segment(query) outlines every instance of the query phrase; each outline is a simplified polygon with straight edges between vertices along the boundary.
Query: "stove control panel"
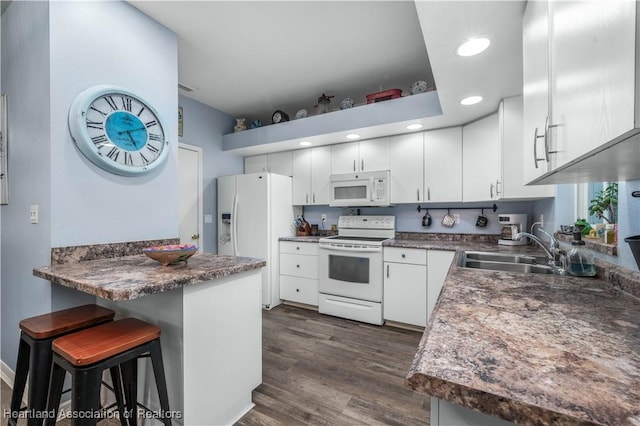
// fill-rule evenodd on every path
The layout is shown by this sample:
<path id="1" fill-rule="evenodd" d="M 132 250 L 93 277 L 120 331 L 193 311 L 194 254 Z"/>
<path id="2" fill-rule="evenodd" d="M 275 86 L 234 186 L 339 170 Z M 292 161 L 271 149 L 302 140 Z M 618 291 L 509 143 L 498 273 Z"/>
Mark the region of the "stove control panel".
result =
<path id="1" fill-rule="evenodd" d="M 378 229 L 395 230 L 395 216 L 339 216 L 338 227 L 340 229 Z"/>

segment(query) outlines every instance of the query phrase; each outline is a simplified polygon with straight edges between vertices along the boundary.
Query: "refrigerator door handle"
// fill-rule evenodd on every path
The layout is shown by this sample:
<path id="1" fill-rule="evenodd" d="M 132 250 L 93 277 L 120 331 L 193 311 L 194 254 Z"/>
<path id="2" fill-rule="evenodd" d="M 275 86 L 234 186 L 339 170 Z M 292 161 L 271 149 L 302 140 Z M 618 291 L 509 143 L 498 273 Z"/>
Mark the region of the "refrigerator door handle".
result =
<path id="1" fill-rule="evenodd" d="M 231 238 L 232 250 L 233 256 L 238 256 L 238 251 L 237 244 L 238 240 L 237 235 L 238 220 L 239 198 L 238 194 L 235 194 L 233 200 L 232 222 L 231 231 Z"/>

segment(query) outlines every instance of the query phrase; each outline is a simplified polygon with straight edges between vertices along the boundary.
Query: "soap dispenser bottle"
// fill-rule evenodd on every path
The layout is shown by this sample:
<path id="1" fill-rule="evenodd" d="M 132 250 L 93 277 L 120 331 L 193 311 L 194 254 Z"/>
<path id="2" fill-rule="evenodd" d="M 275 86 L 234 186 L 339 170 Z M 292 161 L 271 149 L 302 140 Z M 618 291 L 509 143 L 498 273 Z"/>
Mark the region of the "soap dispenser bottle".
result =
<path id="1" fill-rule="evenodd" d="M 595 276 L 596 272 L 593 254 L 585 247 L 585 243 L 582 239 L 581 231 L 573 232 L 572 248 L 567 255 L 567 267 L 569 275 L 578 276 Z"/>

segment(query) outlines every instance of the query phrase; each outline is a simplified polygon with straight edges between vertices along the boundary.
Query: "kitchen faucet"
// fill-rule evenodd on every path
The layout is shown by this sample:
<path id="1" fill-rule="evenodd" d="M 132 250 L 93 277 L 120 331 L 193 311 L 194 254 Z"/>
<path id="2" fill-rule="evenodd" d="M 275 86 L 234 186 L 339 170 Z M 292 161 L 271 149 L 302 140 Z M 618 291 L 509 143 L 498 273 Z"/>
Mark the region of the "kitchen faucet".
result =
<path id="1" fill-rule="evenodd" d="M 550 251 L 555 253 L 555 252 L 559 250 L 559 243 L 557 239 L 552 235 L 546 231 L 540 226 L 538 230 L 548 237 L 549 241 L 549 247 Z M 531 232 L 533 235 L 535 225 L 537 224 L 540 225 L 540 222 L 536 222 L 531 228 Z"/>
<path id="2" fill-rule="evenodd" d="M 533 241 L 534 241 L 543 249 L 547 256 L 550 264 L 555 265 L 555 254 L 547 248 L 541 239 L 535 235 L 527 232 L 520 232 L 514 236 L 514 240 L 520 241 L 524 237 L 529 237 Z"/>

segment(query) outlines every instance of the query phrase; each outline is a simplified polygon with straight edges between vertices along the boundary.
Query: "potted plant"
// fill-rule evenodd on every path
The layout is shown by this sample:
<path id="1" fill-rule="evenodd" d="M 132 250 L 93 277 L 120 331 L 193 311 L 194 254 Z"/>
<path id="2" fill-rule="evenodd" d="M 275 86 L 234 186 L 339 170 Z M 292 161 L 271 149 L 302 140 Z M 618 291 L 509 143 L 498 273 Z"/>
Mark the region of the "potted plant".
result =
<path id="1" fill-rule="evenodd" d="M 590 201 L 589 210 L 590 215 L 595 216 L 602 219 L 608 223 L 612 224 L 616 224 L 616 213 L 618 201 L 618 182 L 611 182 Z"/>

